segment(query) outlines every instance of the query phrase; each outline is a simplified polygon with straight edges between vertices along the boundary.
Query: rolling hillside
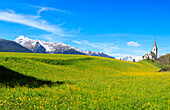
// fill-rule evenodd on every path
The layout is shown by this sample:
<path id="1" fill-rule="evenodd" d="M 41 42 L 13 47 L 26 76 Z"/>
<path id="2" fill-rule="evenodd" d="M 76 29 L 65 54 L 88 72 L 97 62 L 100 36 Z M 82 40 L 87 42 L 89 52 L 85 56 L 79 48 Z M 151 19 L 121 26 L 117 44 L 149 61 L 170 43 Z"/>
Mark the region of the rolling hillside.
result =
<path id="1" fill-rule="evenodd" d="M 79 109 L 168 109 L 169 79 L 169 72 L 157 72 L 160 68 L 151 62 L 145 60 L 138 62 L 130 62 L 108 58 L 90 56 L 82 55 L 66 55 L 26 53 L 0 53 L 0 90 L 1 94 L 0 101 L 0 109 L 6 108 L 11 109 Z"/>

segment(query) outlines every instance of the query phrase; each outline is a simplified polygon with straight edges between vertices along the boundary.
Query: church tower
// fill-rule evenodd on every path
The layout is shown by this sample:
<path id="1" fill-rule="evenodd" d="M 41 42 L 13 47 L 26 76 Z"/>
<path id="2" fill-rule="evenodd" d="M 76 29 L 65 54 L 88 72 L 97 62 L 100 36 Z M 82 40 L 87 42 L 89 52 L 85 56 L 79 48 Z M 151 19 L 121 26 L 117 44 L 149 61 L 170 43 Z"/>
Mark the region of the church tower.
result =
<path id="1" fill-rule="evenodd" d="M 158 49 L 156 44 L 156 40 L 155 39 L 154 45 L 152 51 L 155 55 L 155 59 L 154 57 L 155 61 L 157 58 L 157 51 Z"/>

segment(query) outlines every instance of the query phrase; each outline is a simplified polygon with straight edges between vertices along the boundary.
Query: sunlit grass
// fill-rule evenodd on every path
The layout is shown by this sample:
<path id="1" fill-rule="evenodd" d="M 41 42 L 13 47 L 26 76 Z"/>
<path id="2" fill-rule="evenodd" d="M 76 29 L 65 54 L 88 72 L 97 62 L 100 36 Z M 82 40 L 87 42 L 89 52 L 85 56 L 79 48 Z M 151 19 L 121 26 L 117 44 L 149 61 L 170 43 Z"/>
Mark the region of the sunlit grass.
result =
<path id="1" fill-rule="evenodd" d="M 122 61 L 114 59 L 81 55 L 59 55 L 53 54 L 13 53 L 0 53 L 0 65 L 17 73 L 27 76 L 36 78 L 39 84 L 39 80 L 44 81 L 51 81 L 55 83 L 50 86 L 47 84 L 42 85 L 38 87 L 29 87 L 28 84 L 21 87 L 19 83 L 15 87 L 11 87 L 7 84 L 1 83 L 0 94 L 0 109 L 67 109 L 131 109 L 168 109 L 169 93 L 169 76 L 170 72 L 161 72 L 163 73 L 156 72 L 160 69 L 158 67 L 150 62 L 144 61 L 136 63 L 132 62 Z M 58 82 L 56 81 L 64 82 L 60 84 L 54 82 Z M 65 62 L 63 63 L 57 63 L 59 62 Z"/>

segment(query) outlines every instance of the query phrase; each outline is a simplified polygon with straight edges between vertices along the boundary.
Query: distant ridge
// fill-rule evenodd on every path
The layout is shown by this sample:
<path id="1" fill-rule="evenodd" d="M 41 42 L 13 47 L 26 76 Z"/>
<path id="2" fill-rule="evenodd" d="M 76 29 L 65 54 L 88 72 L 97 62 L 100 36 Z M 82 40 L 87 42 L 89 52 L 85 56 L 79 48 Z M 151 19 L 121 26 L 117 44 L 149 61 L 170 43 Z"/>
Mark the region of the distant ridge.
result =
<path id="1" fill-rule="evenodd" d="M 104 53 L 95 52 L 89 51 L 85 51 L 78 49 L 74 47 L 72 47 L 68 45 L 61 43 L 47 42 L 39 40 L 33 40 L 29 38 L 22 35 L 20 36 L 14 40 L 17 43 L 27 48 L 35 53 L 50 53 L 65 54 L 78 54 L 83 55 L 98 56 L 111 58 L 115 58 L 113 57 L 112 57 Z"/>
<path id="2" fill-rule="evenodd" d="M 13 41 L 6 40 L 4 39 L 0 39 L 0 52 L 21 52 L 28 53 L 33 52 L 28 49 L 24 47 Z"/>

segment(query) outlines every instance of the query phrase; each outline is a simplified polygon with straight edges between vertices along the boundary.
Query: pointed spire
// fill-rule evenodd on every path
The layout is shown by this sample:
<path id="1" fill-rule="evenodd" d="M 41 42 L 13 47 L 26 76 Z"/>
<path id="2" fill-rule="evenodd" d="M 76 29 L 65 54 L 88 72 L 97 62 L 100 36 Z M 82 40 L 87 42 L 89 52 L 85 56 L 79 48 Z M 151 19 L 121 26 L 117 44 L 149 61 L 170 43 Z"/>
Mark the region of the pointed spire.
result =
<path id="1" fill-rule="evenodd" d="M 156 45 L 156 41 L 155 39 L 154 46 L 157 47 Z"/>
<path id="2" fill-rule="evenodd" d="M 158 48 L 157 47 L 156 42 L 156 38 L 155 36 L 154 47 Z"/>

